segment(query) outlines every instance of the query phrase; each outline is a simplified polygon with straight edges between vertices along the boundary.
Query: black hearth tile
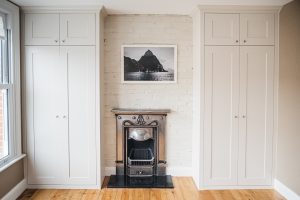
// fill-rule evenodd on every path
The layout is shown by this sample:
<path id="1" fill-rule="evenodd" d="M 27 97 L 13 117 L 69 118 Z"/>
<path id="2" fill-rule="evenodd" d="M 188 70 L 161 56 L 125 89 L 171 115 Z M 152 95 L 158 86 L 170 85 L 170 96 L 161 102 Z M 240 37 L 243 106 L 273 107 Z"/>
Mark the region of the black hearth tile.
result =
<path id="1" fill-rule="evenodd" d="M 109 188 L 174 188 L 172 180 L 172 177 L 169 175 L 165 176 L 161 176 L 141 177 L 133 177 L 117 175 L 111 175 L 107 186 Z"/>

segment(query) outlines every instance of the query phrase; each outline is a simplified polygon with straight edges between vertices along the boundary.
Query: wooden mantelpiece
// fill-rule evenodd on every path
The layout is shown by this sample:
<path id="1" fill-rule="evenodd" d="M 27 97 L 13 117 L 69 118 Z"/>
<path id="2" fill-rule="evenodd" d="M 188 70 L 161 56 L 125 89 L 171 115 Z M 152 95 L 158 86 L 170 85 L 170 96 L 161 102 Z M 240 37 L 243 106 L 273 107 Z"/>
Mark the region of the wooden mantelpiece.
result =
<path id="1" fill-rule="evenodd" d="M 140 115 L 138 114 L 147 115 L 166 115 L 172 111 L 169 109 L 125 109 L 115 108 L 111 110 L 114 114 L 119 115 Z"/>

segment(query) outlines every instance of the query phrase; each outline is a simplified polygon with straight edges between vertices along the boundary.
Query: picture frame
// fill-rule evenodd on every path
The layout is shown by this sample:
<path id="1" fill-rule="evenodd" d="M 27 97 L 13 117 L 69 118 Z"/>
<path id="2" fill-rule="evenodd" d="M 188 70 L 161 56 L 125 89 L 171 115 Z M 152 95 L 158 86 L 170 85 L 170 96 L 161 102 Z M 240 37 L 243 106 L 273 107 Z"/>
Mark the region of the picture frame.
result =
<path id="1" fill-rule="evenodd" d="M 150 84 L 159 83 L 177 83 L 177 45 L 155 44 L 127 44 L 121 46 L 121 83 L 152 83 Z"/>

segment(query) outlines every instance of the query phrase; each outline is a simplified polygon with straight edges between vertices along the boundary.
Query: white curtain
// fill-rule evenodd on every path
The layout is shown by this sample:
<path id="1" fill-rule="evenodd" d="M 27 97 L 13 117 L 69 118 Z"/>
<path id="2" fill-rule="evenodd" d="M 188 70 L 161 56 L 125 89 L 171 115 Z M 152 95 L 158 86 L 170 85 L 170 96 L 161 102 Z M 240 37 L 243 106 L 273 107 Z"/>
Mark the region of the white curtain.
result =
<path id="1" fill-rule="evenodd" d="M 5 29 L 6 25 L 5 27 L 5 14 L 4 16 L 1 12 L 0 15 L 0 39 L 5 39 L 5 31 L 6 33 Z"/>

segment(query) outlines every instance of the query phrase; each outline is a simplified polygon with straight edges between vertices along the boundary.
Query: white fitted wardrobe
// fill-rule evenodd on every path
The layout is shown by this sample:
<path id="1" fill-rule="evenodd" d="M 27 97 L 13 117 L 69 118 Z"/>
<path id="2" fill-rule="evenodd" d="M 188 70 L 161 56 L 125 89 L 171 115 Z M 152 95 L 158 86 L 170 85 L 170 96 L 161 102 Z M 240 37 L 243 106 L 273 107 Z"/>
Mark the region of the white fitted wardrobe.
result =
<path id="1" fill-rule="evenodd" d="M 70 10 L 26 9 L 23 15 L 24 73 L 25 114 L 26 122 L 25 126 L 26 132 L 27 162 L 27 179 L 29 187 L 67 187 L 96 188 L 100 186 L 100 157 L 99 153 L 100 135 L 99 58 L 99 10 Z"/>
<path id="2" fill-rule="evenodd" d="M 236 188 L 255 187 L 259 188 L 272 186 L 273 182 L 274 144 L 275 128 L 276 84 L 276 65 L 277 9 L 262 8 L 256 9 L 244 7 L 225 9 L 210 7 L 201 10 L 199 17 L 200 43 L 199 48 L 201 68 L 198 74 L 202 81 L 197 83 L 200 91 L 198 100 L 200 101 L 198 112 L 201 116 L 201 121 L 199 129 L 201 142 L 197 143 L 201 146 L 199 152 L 201 160 L 199 166 L 200 174 L 198 186 L 204 188 Z"/>

